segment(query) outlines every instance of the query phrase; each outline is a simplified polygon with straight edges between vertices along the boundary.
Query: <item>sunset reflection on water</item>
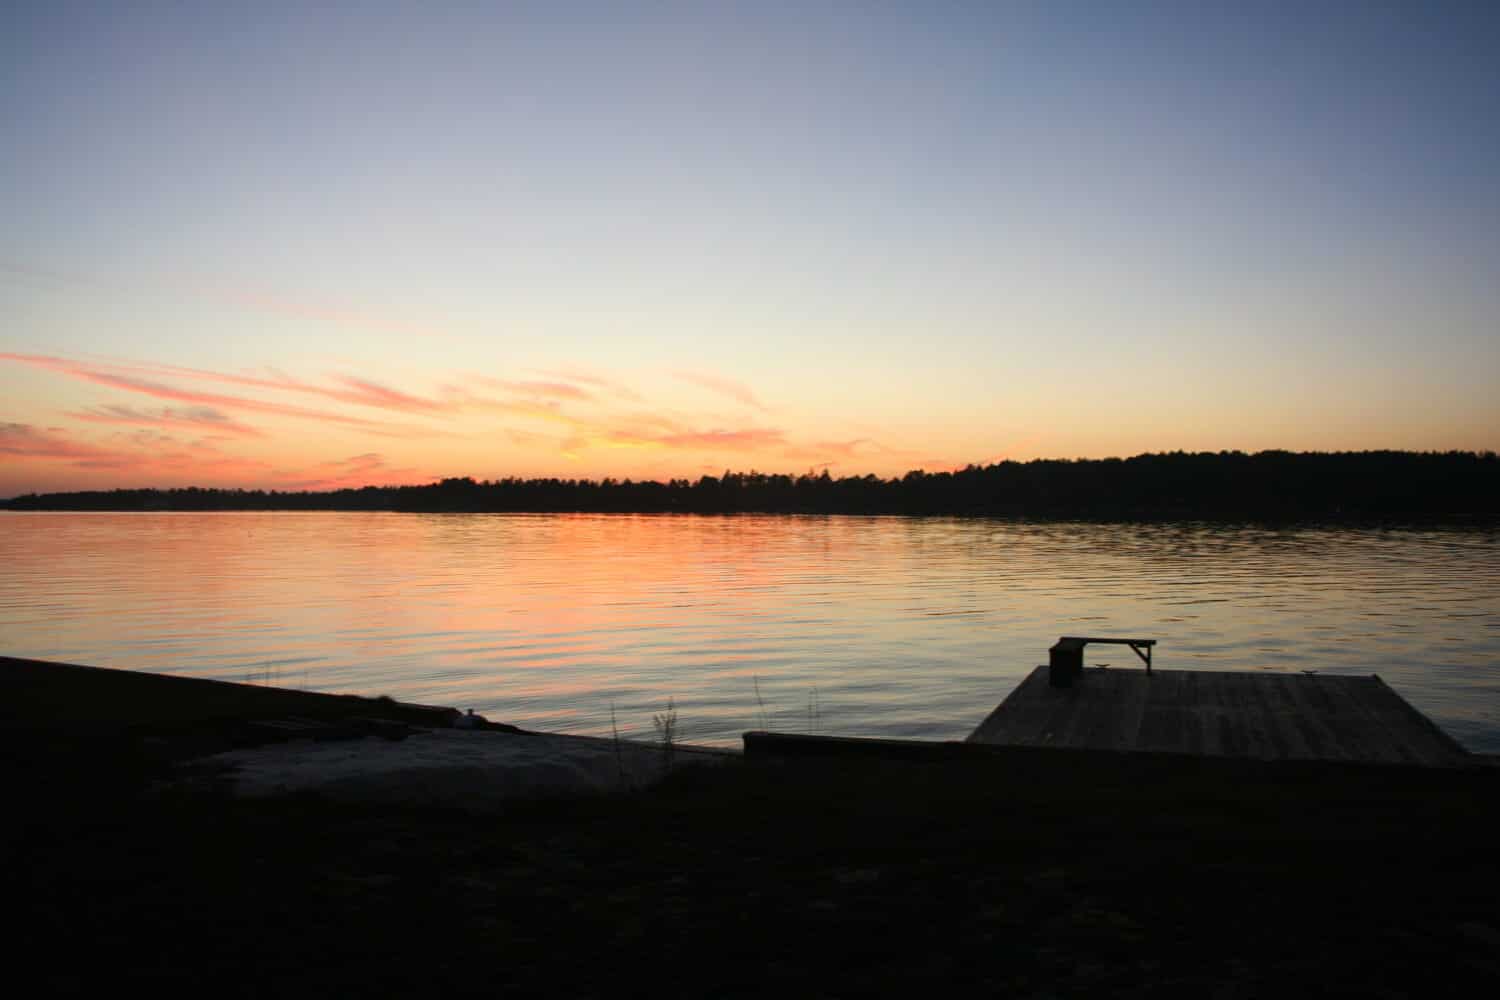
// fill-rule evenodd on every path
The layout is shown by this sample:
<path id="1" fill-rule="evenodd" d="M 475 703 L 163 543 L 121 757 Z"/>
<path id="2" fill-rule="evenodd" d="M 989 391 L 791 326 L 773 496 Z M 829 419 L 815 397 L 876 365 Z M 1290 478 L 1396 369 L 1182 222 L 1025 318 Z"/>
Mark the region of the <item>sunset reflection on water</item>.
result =
<path id="1" fill-rule="evenodd" d="M 7 572 L 0 584 L 0 630 L 5 654 L 455 705 L 532 728 L 608 734 L 614 720 L 626 737 L 650 738 L 650 716 L 674 697 L 685 740 L 729 746 L 765 721 L 781 731 L 961 739 L 1039 661 L 1058 634 L 1086 632 L 1154 635 L 1161 667 L 1376 673 L 1473 749 L 1500 750 L 1500 538 L 1493 532 L 1251 528 L 1184 524 L 1112 525 L 866 517 L 446 515 L 341 513 L 83 514 L 0 515 Z M 1090 661 L 1134 667 L 1106 648 Z"/>

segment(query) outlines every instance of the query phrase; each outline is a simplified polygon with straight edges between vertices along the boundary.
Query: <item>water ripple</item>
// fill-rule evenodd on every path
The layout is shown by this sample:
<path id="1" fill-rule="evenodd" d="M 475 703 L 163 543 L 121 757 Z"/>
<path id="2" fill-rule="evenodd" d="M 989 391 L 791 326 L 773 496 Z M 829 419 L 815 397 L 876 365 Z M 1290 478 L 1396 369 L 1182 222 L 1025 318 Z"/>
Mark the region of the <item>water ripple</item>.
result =
<path id="1" fill-rule="evenodd" d="M 239 514 L 0 514 L 0 545 L 8 567 L 0 582 L 0 637 L 8 654 L 458 705 L 534 728 L 650 737 L 650 717 L 674 697 L 687 739 L 725 745 L 766 722 L 783 729 L 886 736 L 961 738 L 1069 631 L 1139 633 L 1159 638 L 1155 663 L 1223 669 L 1377 673 L 1471 748 L 1500 753 L 1500 534 L 1493 531 L 1260 528 L 1195 524 L 1093 525 L 863 517 L 715 517 L 240 513 Z"/>

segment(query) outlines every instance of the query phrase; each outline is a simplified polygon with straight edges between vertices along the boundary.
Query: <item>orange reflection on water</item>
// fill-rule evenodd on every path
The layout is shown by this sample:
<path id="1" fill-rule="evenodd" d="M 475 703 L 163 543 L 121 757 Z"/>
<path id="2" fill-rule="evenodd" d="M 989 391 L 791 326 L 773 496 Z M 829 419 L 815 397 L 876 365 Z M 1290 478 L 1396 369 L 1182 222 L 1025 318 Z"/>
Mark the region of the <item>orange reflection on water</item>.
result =
<path id="1" fill-rule="evenodd" d="M 0 514 L 9 572 L 0 578 L 0 628 L 11 654 L 463 705 L 505 721 L 599 733 L 649 730 L 649 718 L 674 697 L 691 738 L 727 744 L 767 716 L 781 728 L 896 736 L 962 737 L 1036 664 L 1059 633 L 1149 634 L 1161 666 L 1260 669 L 1378 672 L 1451 731 L 1479 746 L 1500 734 L 1481 706 L 1500 702 L 1500 547 L 1492 532 L 1384 532 L 1337 529 L 1278 530 L 1198 525 L 1032 525 L 980 520 L 829 517 L 242 514 Z M 1106 648 L 1097 659 L 1129 667 Z"/>

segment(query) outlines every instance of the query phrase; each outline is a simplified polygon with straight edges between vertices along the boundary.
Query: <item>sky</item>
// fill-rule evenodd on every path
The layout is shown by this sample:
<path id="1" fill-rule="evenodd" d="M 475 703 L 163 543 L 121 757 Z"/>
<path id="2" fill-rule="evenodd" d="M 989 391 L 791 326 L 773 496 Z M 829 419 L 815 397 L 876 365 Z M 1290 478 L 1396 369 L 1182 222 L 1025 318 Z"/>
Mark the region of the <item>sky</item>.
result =
<path id="1" fill-rule="evenodd" d="M 1099 457 L 1171 450 L 1497 449 L 1500 434 L 1500 7 L 1434 3 L 830 3 L 248 4 L 11 2 L 0 14 L 0 492 L 191 485 L 293 489 L 514 476 L 692 478 L 725 470 L 887 475 L 1033 457 Z"/>

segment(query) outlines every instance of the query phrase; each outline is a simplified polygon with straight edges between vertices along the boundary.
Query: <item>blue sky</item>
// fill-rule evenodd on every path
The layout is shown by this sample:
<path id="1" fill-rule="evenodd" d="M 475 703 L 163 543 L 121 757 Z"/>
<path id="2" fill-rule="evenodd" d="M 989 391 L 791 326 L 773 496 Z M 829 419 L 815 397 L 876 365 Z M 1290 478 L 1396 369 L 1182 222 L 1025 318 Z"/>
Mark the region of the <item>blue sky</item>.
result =
<path id="1" fill-rule="evenodd" d="M 0 350 L 0 420 L 7 430 L 0 491 L 212 475 L 250 485 L 309 480 L 308 469 L 374 454 L 392 474 L 680 475 L 726 466 L 876 472 L 1037 455 L 1102 455 L 1177 448 L 1495 448 L 1500 305 L 1500 20 L 1486 5 L 1402 4 L 753 4 L 324 5 L 10 4 L 0 16 Z M 352 379 L 444 405 L 396 438 L 239 403 L 170 367 L 265 382 L 272 371 L 304 387 L 241 384 L 265 404 Z M 181 406 L 202 408 L 262 431 L 230 441 L 193 436 Z M 344 413 L 379 417 L 380 399 L 324 396 Z M 152 370 L 151 390 L 91 375 Z M 167 454 L 215 456 L 218 466 L 156 461 Z"/>

